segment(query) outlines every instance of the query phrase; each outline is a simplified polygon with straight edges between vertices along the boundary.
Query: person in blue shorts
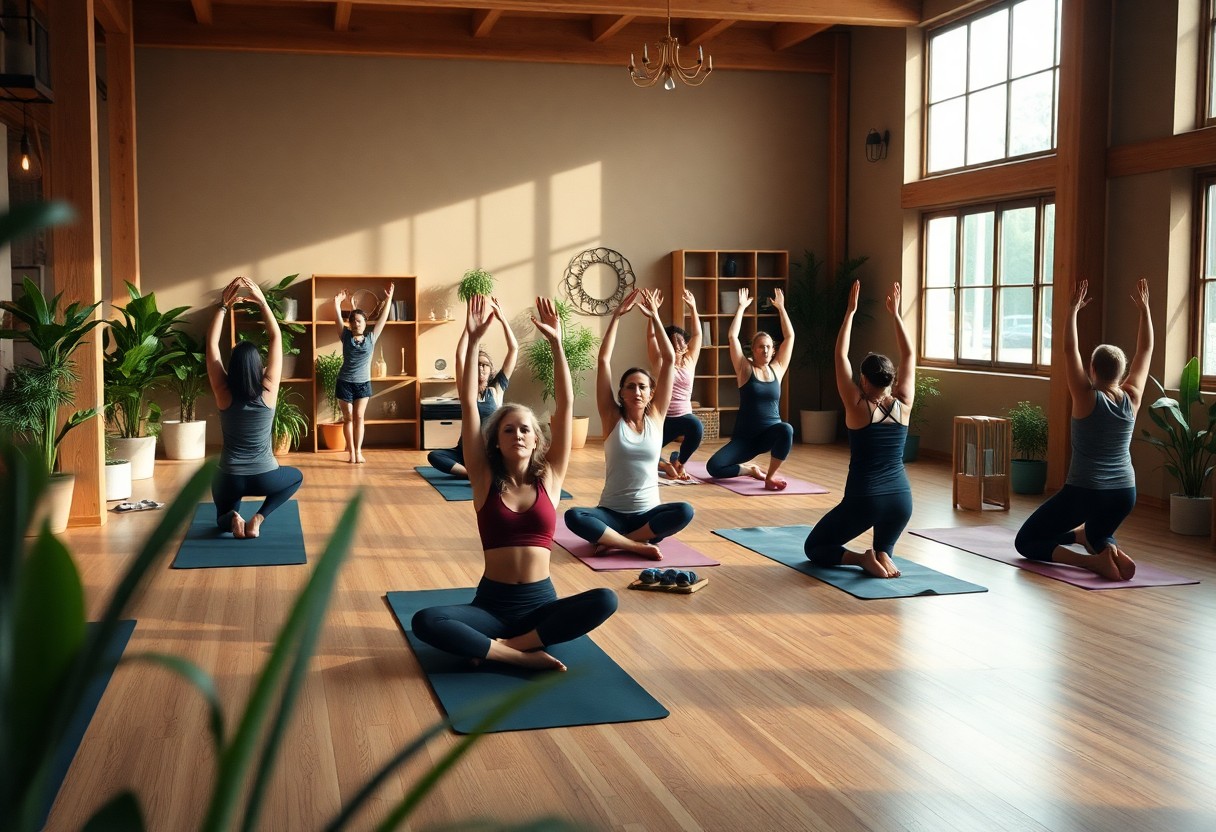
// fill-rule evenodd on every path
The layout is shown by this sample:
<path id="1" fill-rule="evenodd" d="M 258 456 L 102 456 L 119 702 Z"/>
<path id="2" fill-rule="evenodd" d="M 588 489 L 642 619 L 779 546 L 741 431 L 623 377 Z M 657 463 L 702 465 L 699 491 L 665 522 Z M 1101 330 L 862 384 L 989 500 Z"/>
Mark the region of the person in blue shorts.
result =
<path id="1" fill-rule="evenodd" d="M 361 309 L 353 309 L 348 318 L 349 327 L 343 327 L 341 337 L 343 364 L 337 380 L 336 393 L 342 415 L 349 464 L 366 463 L 362 450 L 364 436 L 366 407 L 372 393 L 370 368 L 375 344 L 387 323 L 395 287 L 394 283 L 388 283 L 381 314 L 371 333 L 367 333 L 367 314 Z M 341 305 L 348 297 L 347 290 L 341 290 L 335 297 L 333 303 L 336 320 L 342 321 Z"/>

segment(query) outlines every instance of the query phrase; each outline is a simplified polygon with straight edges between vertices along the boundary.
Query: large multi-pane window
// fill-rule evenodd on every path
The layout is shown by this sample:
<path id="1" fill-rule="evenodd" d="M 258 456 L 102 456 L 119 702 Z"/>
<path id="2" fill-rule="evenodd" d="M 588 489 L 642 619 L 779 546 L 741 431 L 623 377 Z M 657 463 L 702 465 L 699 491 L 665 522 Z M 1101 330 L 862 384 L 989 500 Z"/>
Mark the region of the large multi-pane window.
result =
<path id="1" fill-rule="evenodd" d="M 1055 218 L 1054 203 L 1048 197 L 957 209 L 925 215 L 923 222 L 924 257 L 922 287 L 923 315 L 921 354 L 924 360 L 1026 371 L 1045 368 L 1050 364 L 1051 334 L 1052 270 Z"/>
<path id="2" fill-rule="evenodd" d="M 1206 4 L 1206 28 L 1205 59 L 1204 63 L 1205 77 L 1201 82 L 1206 93 L 1206 100 L 1204 108 L 1205 123 L 1210 124 L 1216 122 L 1216 0 L 1209 0 Z"/>
<path id="3" fill-rule="evenodd" d="M 1201 252 L 1197 259 L 1199 267 L 1199 287 L 1194 296 L 1198 302 L 1198 314 L 1199 354 L 1202 375 L 1209 378 L 1216 377 L 1216 174 L 1201 179 Z"/>
<path id="4" fill-rule="evenodd" d="M 1008 2 L 930 33 L 928 41 L 926 174 L 936 173 L 1050 151 L 1056 147 L 1060 51 L 1060 0 L 1021 0 Z"/>

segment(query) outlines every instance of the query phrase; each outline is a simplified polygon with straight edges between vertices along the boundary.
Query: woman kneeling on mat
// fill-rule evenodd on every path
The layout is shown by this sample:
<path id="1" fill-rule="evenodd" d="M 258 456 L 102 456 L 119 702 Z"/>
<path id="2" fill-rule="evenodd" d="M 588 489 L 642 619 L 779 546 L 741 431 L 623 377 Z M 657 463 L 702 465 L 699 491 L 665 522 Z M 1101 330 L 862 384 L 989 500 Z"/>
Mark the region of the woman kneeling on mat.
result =
<path id="1" fill-rule="evenodd" d="M 692 333 L 673 324 L 664 328 L 652 320 L 648 325 L 648 354 L 652 368 L 661 367 L 662 355 L 659 344 L 664 337 L 671 342 L 675 356 L 675 371 L 671 401 L 667 408 L 663 424 L 662 443 L 663 447 L 679 438 L 681 443 L 678 453 L 673 453 L 671 460 L 659 459 L 658 466 L 669 479 L 692 480 L 684 467 L 693 453 L 699 448 L 704 434 L 703 424 L 692 411 L 691 396 L 694 375 L 702 344 L 701 325 L 693 292 L 685 289 L 683 299 L 691 312 Z M 661 294 L 655 293 L 656 300 L 661 306 Z"/>
<path id="2" fill-rule="evenodd" d="M 900 283 L 894 283 L 885 304 L 893 317 L 900 362 L 898 371 L 887 356 L 870 353 L 862 362 L 860 380 L 854 384 L 849 352 L 852 324 L 858 305 L 860 283 L 855 281 L 851 288 L 846 314 L 837 340 L 835 362 L 837 387 L 844 409 L 850 447 L 850 464 L 842 501 L 815 524 L 803 547 L 808 558 L 818 566 L 855 565 L 874 577 L 893 578 L 901 574 L 891 558 L 896 543 L 911 516 L 913 498 L 902 460 L 915 393 L 915 356 L 902 320 Z M 871 527 L 873 531 L 873 547 L 862 552 L 851 551 L 844 545 Z"/>
<path id="3" fill-rule="evenodd" d="M 735 426 L 730 441 L 711 456 L 706 465 L 708 474 L 715 479 L 733 478 L 744 473 L 763 482 L 768 490 L 783 490 L 789 483 L 776 475 L 777 471 L 792 449 L 793 427 L 781 420 L 779 407 L 781 382 L 787 369 L 794 342 L 794 333 L 786 311 L 783 290 L 775 289 L 772 304 L 779 314 L 783 340 L 779 348 L 775 349 L 772 337 L 767 332 L 757 332 L 751 341 L 752 355 L 750 359 L 743 352 L 739 338 L 743 315 L 752 300 L 748 289 L 738 289 L 739 305 L 728 331 L 730 358 L 736 371 L 740 403 Z M 767 472 L 748 461 L 766 451 L 771 454 Z"/>
<path id="4" fill-rule="evenodd" d="M 546 646 L 575 639 L 596 628 L 615 612 L 618 599 L 612 590 L 601 588 L 558 599 L 550 578 L 550 553 L 556 522 L 556 509 L 570 457 L 573 398 L 571 377 L 561 341 L 560 321 L 552 300 L 539 298 L 533 324 L 552 347 L 556 405 L 551 423 L 552 445 L 548 447 L 532 410 L 516 404 L 503 405 L 483 426 L 476 408 L 477 386 L 476 376 L 466 372 L 460 386 L 464 450 L 484 556 L 484 572 L 472 604 L 425 608 L 414 615 L 411 627 L 419 639 L 439 649 L 479 661 L 493 660 L 536 669 L 565 670 L 565 665 L 544 650 Z M 468 301 L 466 367 L 476 360 L 480 342 L 494 320 L 487 299 L 478 295 Z"/>
<path id="5" fill-rule="evenodd" d="M 273 454 L 271 427 L 279 391 L 282 362 L 281 333 L 276 319 L 257 283 L 240 276 L 225 288 L 207 333 L 207 372 L 220 415 L 223 444 L 218 470 L 212 483 L 212 492 L 217 514 L 217 525 L 240 539 L 259 538 L 261 524 L 296 492 L 302 483 L 302 474 L 299 469 L 279 465 Z M 219 344 L 224 321 L 231 305 L 241 300 L 252 300 L 260 306 L 264 326 L 269 338 L 265 370 L 256 345 L 249 341 L 241 341 L 233 349 L 227 369 L 222 363 Z M 241 499 L 248 495 L 264 495 L 264 502 L 247 523 L 240 513 Z"/>
<path id="6" fill-rule="evenodd" d="M 477 358 L 477 371 L 478 385 L 477 408 L 480 418 L 483 422 L 489 418 L 501 404 L 517 362 L 518 343 L 502 312 L 498 299 L 490 297 L 490 305 L 494 316 L 501 324 L 507 344 L 507 352 L 501 369 L 495 374 L 491 358 L 485 350 L 479 350 Z M 461 479 L 468 479 L 468 473 L 464 465 L 463 437 L 455 448 L 434 450 L 428 454 L 428 464 L 440 471 Z M 456 360 L 456 379 L 458 388 L 463 377 L 467 331 L 462 331 L 457 345 Z"/>
<path id="7" fill-rule="evenodd" d="M 571 508 L 564 514 L 567 527 L 579 537 L 596 545 L 597 555 L 619 549 L 657 560 L 663 557 L 656 543 L 686 527 L 693 517 L 692 507 L 684 502 L 660 503 L 657 464 L 662 448 L 662 418 L 673 393 L 675 351 L 669 339 L 659 339 L 658 382 L 645 369 L 634 367 L 625 372 L 615 395 L 611 386 L 613 377 L 611 362 L 619 319 L 637 303 L 654 327 L 662 327 L 658 312 L 658 295 L 635 289 L 614 311 L 599 351 L 596 385 L 597 404 L 604 431 L 605 483 L 597 508 Z"/>
<path id="8" fill-rule="evenodd" d="M 1147 281 L 1141 278 L 1132 299 L 1140 311 L 1136 351 L 1129 370 L 1124 353 L 1118 347 L 1102 344 L 1093 351 L 1087 373 L 1078 348 L 1077 314 L 1087 303 L 1087 281 L 1080 281 L 1073 293 L 1065 336 L 1065 358 L 1071 403 L 1071 437 L 1072 453 L 1066 484 L 1024 522 L 1015 540 L 1016 549 L 1025 558 L 1079 566 L 1110 580 L 1129 580 L 1135 575 L 1135 562 L 1117 546 L 1113 533 L 1134 507 L 1136 500 L 1135 475 L 1130 456 L 1130 441 L 1148 374 L 1154 339 Z M 1073 543 L 1084 545 L 1087 554 L 1064 548 Z"/>

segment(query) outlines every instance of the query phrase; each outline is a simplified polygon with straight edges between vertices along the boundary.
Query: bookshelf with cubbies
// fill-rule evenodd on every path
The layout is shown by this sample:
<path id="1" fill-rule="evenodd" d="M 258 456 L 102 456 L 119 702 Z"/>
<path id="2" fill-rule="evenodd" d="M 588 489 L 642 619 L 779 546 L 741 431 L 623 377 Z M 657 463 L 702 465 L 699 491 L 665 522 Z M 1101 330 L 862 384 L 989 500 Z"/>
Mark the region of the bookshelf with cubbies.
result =
<path id="1" fill-rule="evenodd" d="M 788 290 L 789 266 L 788 250 L 677 250 L 672 252 L 672 296 L 673 324 L 687 326 L 682 298 L 686 288 L 695 297 L 703 329 L 703 346 L 694 375 L 692 398 L 702 408 L 711 408 L 718 413 L 720 435 L 727 436 L 732 432 L 739 405 L 738 387 L 727 344 L 727 334 L 735 312 L 724 311 L 741 288 L 748 288 L 755 299 L 745 312 L 739 337 L 745 349 L 758 330 L 769 332 L 777 343 L 781 341 L 780 318 L 768 304 L 774 289 Z M 782 385 L 781 404 L 782 419 L 788 418 L 789 383 L 787 379 Z"/>

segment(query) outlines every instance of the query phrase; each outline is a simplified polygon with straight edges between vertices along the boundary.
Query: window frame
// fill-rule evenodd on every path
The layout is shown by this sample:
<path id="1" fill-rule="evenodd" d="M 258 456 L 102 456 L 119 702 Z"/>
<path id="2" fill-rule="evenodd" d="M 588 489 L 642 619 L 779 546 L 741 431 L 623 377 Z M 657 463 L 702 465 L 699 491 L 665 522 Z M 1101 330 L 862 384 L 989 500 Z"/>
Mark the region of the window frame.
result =
<path id="1" fill-rule="evenodd" d="M 1207 168 L 1196 172 L 1194 194 L 1194 215 L 1196 219 L 1193 246 L 1191 289 L 1191 328 L 1188 342 L 1191 348 L 1189 355 L 1196 356 L 1200 359 L 1201 386 L 1205 389 L 1216 387 L 1216 374 L 1203 374 L 1205 364 L 1203 348 L 1204 343 L 1205 287 L 1207 283 L 1216 283 L 1216 273 L 1210 278 L 1205 277 L 1206 247 L 1206 234 L 1208 221 L 1216 221 L 1216 217 L 1209 217 L 1207 194 L 1209 188 L 1216 189 L 1216 169 Z M 1211 230 L 1216 239 L 1216 226 Z"/>
<path id="2" fill-rule="evenodd" d="M 1052 192 L 1016 198 L 969 203 L 922 212 L 920 219 L 920 308 L 917 353 L 919 366 L 1020 375 L 1050 376 L 1051 360 L 1042 361 L 1043 325 L 1051 326 L 1052 318 L 1049 308 L 1045 322 L 1043 305 L 1045 289 L 1055 290 L 1054 269 L 1051 283 L 1043 281 L 1046 264 L 1044 258 L 1047 206 L 1056 204 L 1056 194 Z M 1030 286 L 1033 298 L 1032 361 L 1028 363 L 1002 361 L 997 358 L 1000 343 L 1001 237 L 1004 211 L 1035 207 L 1034 276 Z M 991 347 L 988 359 L 966 358 L 960 355 L 963 304 L 961 292 L 977 286 L 966 286 L 961 282 L 964 236 L 961 231 L 966 216 L 993 213 L 993 248 L 991 254 L 991 284 L 984 284 L 991 290 Z M 953 293 L 954 299 L 953 359 L 925 356 L 928 325 L 927 291 L 946 291 L 944 286 L 931 287 L 927 285 L 929 260 L 928 229 L 931 220 L 953 216 L 956 220 Z"/>
<path id="3" fill-rule="evenodd" d="M 1049 70 L 1053 72 L 1051 142 L 1047 149 L 1015 155 L 1004 155 L 993 159 L 933 171 L 929 171 L 930 139 L 930 91 L 932 80 L 932 39 L 937 36 L 971 24 L 982 17 L 998 12 L 1003 8 L 1009 10 L 1011 20 L 1013 7 L 1024 0 L 996 0 L 979 8 L 949 19 L 925 32 L 923 53 L 922 128 L 921 177 L 926 178 L 954 174 L 1002 164 L 1053 155 L 1057 153 L 1059 135 L 1059 77 L 1062 46 L 1060 28 L 1063 11 L 1060 0 L 1056 0 L 1057 12 L 1053 58 L 1054 62 Z M 1006 88 L 1005 103 L 1006 114 L 1004 142 L 1005 150 L 1009 149 L 1011 122 L 1009 117 L 1010 99 L 1009 90 L 1013 82 L 1048 70 L 1041 69 L 1034 73 L 1013 78 L 1011 72 L 1013 29 L 1011 25 L 1007 33 L 1006 77 L 1004 82 L 987 86 L 984 91 L 1002 86 Z M 965 111 L 962 128 L 965 160 L 969 118 L 969 106 Z M 964 84 L 964 92 L 959 96 L 965 101 L 972 95 L 983 90 L 966 90 L 969 82 Z M 970 72 L 970 39 L 966 51 L 968 77 Z"/>
<path id="4" fill-rule="evenodd" d="M 1197 125 L 1203 127 L 1216 125 L 1216 115 L 1211 112 L 1212 95 L 1216 92 L 1213 87 L 1213 62 L 1216 58 L 1213 52 L 1213 40 L 1216 36 L 1216 0 L 1206 0 L 1201 23 L 1202 34 L 1199 46 L 1199 69 L 1201 76 L 1198 80 Z"/>

